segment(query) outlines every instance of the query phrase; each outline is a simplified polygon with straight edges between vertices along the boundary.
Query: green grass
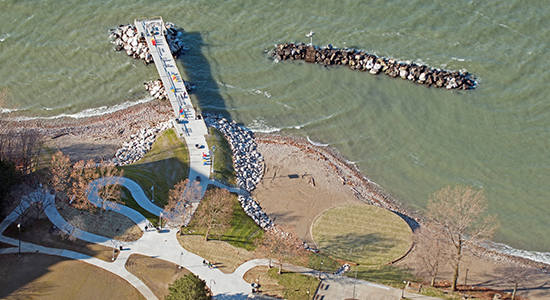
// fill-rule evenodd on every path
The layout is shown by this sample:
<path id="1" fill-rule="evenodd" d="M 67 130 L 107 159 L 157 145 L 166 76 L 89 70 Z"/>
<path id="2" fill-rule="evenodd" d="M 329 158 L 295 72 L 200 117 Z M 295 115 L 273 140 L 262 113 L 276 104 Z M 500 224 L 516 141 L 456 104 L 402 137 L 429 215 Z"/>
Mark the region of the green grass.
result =
<path id="1" fill-rule="evenodd" d="M 305 275 L 296 273 L 287 272 L 283 270 L 283 273 L 280 275 L 277 274 L 278 268 L 273 268 L 268 271 L 268 274 L 272 279 L 277 280 L 279 285 L 284 287 L 284 299 L 293 300 L 304 300 L 309 299 L 313 296 L 316 291 L 319 284 L 319 280 L 315 277 Z M 309 294 L 306 292 L 309 291 Z"/>
<path id="2" fill-rule="evenodd" d="M 398 258 L 406 253 L 412 244 L 412 231 L 406 222 L 390 211 L 370 205 L 354 204 L 334 208 L 325 212 L 314 221 L 312 232 L 313 237 L 320 250 L 329 256 L 338 259 L 363 265 L 378 265 L 388 263 Z"/>
<path id="3" fill-rule="evenodd" d="M 124 176 L 137 182 L 142 188 L 147 196 L 151 199 L 152 195 L 151 187 L 154 185 L 154 190 L 155 204 L 162 207 L 166 204 L 168 192 L 176 183 L 187 178 L 188 174 L 188 167 L 189 159 L 188 152 L 183 141 L 177 138 L 176 134 L 172 128 L 161 133 L 158 137 L 152 148 L 144 158 L 130 165 L 122 167 L 124 171 Z"/>
<path id="4" fill-rule="evenodd" d="M 391 265 L 383 265 L 381 266 L 357 266 L 357 279 L 360 279 L 381 284 L 388 285 L 392 286 L 396 288 L 403 288 L 403 281 L 408 281 L 417 282 L 421 280 L 415 276 L 408 269 Z M 351 266 L 349 271 L 344 275 L 351 278 L 355 278 L 355 266 Z"/>
<path id="5" fill-rule="evenodd" d="M 213 231 L 208 239 L 215 239 L 226 242 L 233 246 L 245 249 L 252 252 L 255 248 L 255 240 L 263 237 L 264 231 L 245 213 L 237 199 L 236 195 L 232 194 L 231 200 L 233 203 L 233 215 L 231 221 L 231 226 L 222 233 Z M 185 231 L 198 235 L 204 235 L 204 232 L 195 228 L 193 220 L 191 222 Z"/>
<path id="6" fill-rule="evenodd" d="M 125 206 L 127 206 L 139 212 L 140 213 L 151 222 L 153 226 L 158 226 L 159 218 L 159 217 L 149 212 L 140 206 L 135 200 L 128 189 L 122 186 L 121 189 L 122 193 L 121 198 L 121 200 Z"/>
<path id="7" fill-rule="evenodd" d="M 323 272 L 328 273 L 332 273 L 336 271 L 342 264 L 322 253 L 310 253 L 308 256 L 308 262 L 306 267 Z"/>
<path id="8" fill-rule="evenodd" d="M 225 241 L 234 246 L 242 248 L 252 252 L 255 248 L 254 243 L 256 239 L 262 238 L 264 233 L 263 229 L 256 224 L 245 212 L 238 201 L 236 196 L 233 197 L 234 207 L 234 211 L 231 222 L 231 227 L 222 235 L 222 241 Z"/>
<path id="9" fill-rule="evenodd" d="M 232 156 L 232 152 L 229 144 L 221 132 L 213 128 L 209 128 L 209 134 L 207 137 L 207 141 L 209 149 L 215 146 L 214 154 L 213 158 L 214 166 L 213 164 L 214 172 L 212 175 L 213 178 L 232 185 L 236 185 L 236 178 Z"/>

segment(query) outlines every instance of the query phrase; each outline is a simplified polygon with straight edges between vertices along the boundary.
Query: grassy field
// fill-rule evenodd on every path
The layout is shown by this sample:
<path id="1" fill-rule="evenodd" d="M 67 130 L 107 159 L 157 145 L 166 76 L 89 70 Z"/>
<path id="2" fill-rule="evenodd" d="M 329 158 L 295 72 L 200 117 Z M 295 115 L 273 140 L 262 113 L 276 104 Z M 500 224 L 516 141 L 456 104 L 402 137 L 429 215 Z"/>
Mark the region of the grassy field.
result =
<path id="1" fill-rule="evenodd" d="M 8 254 L 0 255 L 0 299 L 54 299 L 59 300 L 72 299 L 145 299 L 134 287 L 119 277 L 107 271 L 80 261 L 66 259 L 61 257 L 39 254 L 24 253 L 20 258 L 15 254 Z"/>
<path id="2" fill-rule="evenodd" d="M 232 194 L 232 199 L 234 211 L 231 221 L 231 225 L 224 233 L 212 231 L 210 239 L 218 239 L 227 242 L 233 246 L 242 248 L 251 251 L 255 249 L 255 240 L 263 237 L 264 231 L 245 213 L 237 199 L 236 195 Z M 186 232 L 197 235 L 204 235 L 204 232 L 195 228 L 192 220 L 186 230 Z"/>
<path id="3" fill-rule="evenodd" d="M 273 279 L 277 281 L 278 285 L 283 287 L 283 295 L 284 299 L 293 300 L 308 300 L 312 297 L 316 290 L 319 284 L 318 278 L 296 273 L 287 272 L 283 270 L 283 273 L 280 275 L 277 274 L 278 268 L 273 268 L 268 271 L 268 275 Z"/>
<path id="4" fill-rule="evenodd" d="M 132 254 L 128 259 L 125 266 L 128 271 L 137 277 L 150 288 L 155 295 L 160 299 L 162 299 L 169 293 L 168 286 L 174 281 L 190 273 L 190 271 L 184 268 L 178 268 L 178 265 L 172 263 L 164 260 L 147 256 L 136 254 Z"/>
<path id="5" fill-rule="evenodd" d="M 155 203 L 162 207 L 166 204 L 168 191 L 178 182 L 187 178 L 188 174 L 188 165 L 189 161 L 188 152 L 183 141 L 177 138 L 176 134 L 172 128 L 159 134 L 156 141 L 151 149 L 144 158 L 130 165 L 122 167 L 124 171 L 124 176 L 137 182 L 142 188 L 147 196 L 151 199 L 152 195 L 151 187 L 154 185 Z"/>
<path id="6" fill-rule="evenodd" d="M 398 258 L 407 252 L 412 243 L 412 231 L 405 221 L 389 211 L 374 206 L 358 204 L 335 207 L 327 211 L 317 218 L 314 222 L 312 230 L 313 239 L 322 251 L 331 257 L 363 265 L 378 265 L 388 263 Z"/>
<path id="7" fill-rule="evenodd" d="M 213 128 L 209 128 L 209 134 L 207 137 L 207 143 L 210 150 L 215 145 L 214 156 L 214 172 L 211 176 L 214 178 L 231 185 L 236 185 L 236 177 L 232 157 L 232 152 L 229 144 L 221 132 Z"/>
<path id="8" fill-rule="evenodd" d="M 228 274 L 233 273 L 238 266 L 249 260 L 256 258 L 254 253 L 238 247 L 233 246 L 223 241 L 211 240 L 207 242 L 204 241 L 204 236 L 198 235 L 177 235 L 178 240 L 183 248 L 204 258 L 210 262 L 222 272 Z"/>
<path id="9" fill-rule="evenodd" d="M 391 265 L 373 266 L 361 266 L 361 265 L 357 267 L 357 279 L 360 279 L 368 281 L 392 286 L 396 288 L 403 288 L 403 281 L 419 281 L 419 278 L 415 277 L 410 270 L 404 268 Z M 345 276 L 352 278 L 356 277 L 355 276 L 355 266 L 351 266 L 349 272 L 345 273 Z"/>
<path id="10" fill-rule="evenodd" d="M 121 187 L 122 193 L 121 200 L 125 206 L 127 206 L 139 212 L 153 224 L 153 226 L 158 226 L 159 218 L 159 217 L 149 212 L 140 206 L 135 200 L 128 189 L 124 187 Z"/>
<path id="11" fill-rule="evenodd" d="M 51 231 L 53 225 L 48 219 L 40 219 L 31 227 L 22 226 L 21 231 L 21 239 L 24 241 L 52 248 L 66 249 L 95 257 L 108 262 L 112 262 L 113 248 L 91 243 L 81 240 L 71 241 L 63 238 L 58 234 L 59 230 L 55 231 Z M 3 235 L 17 239 L 18 237 L 18 231 L 17 226 L 14 222 L 5 230 Z M 119 251 L 115 249 L 115 259 L 118 255 Z"/>

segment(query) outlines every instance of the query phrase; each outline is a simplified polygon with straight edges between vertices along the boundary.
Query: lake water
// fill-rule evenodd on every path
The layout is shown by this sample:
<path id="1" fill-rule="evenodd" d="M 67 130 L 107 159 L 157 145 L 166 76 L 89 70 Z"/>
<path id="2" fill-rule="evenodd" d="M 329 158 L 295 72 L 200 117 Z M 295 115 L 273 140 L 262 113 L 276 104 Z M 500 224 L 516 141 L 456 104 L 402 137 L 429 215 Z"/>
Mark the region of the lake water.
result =
<path id="1" fill-rule="evenodd" d="M 424 210 L 429 195 L 447 185 L 469 185 L 485 189 L 490 213 L 498 214 L 501 225 L 494 240 L 520 249 L 550 253 L 550 102 L 548 88 L 550 77 L 550 57 L 548 43 L 550 32 L 550 5 L 542 0 L 461 1 L 440 0 L 310 1 L 160 1 L 24 1 L 2 0 L 0 4 L 0 89 L 8 87 L 19 114 L 28 117 L 83 116 L 103 113 L 147 100 L 142 82 L 158 78 L 156 69 L 115 50 L 108 37 L 108 30 L 119 25 L 133 22 L 134 18 L 158 16 L 185 29 L 184 43 L 191 49 L 178 61 L 184 77 L 198 87 L 193 99 L 205 110 L 223 113 L 255 130 L 280 132 L 305 137 L 317 143 L 333 146 L 391 194 L 412 208 Z M 450 91 L 425 87 L 403 80 L 354 71 L 344 67 L 328 68 L 302 62 L 273 62 L 264 51 L 281 42 L 310 42 L 305 33 L 315 29 L 314 44 L 354 48 L 389 58 L 426 64 L 433 67 L 468 71 L 477 76 L 479 84 L 475 91 Z"/>

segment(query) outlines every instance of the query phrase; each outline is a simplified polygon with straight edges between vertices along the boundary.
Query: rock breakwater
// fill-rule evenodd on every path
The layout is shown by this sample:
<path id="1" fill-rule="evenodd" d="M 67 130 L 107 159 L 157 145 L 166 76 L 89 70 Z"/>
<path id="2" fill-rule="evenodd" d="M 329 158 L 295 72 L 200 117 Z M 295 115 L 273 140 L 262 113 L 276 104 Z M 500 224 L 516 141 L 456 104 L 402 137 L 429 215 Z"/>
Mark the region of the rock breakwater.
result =
<path id="1" fill-rule="evenodd" d="M 111 161 L 117 166 L 121 166 L 133 163 L 143 158 L 151 148 L 156 139 L 158 133 L 173 127 L 172 121 L 159 122 L 155 127 L 144 128 L 140 129 L 138 133 L 130 136 L 130 141 L 123 143 L 122 147 L 116 151 L 115 157 Z"/>
<path id="2" fill-rule="evenodd" d="M 257 150 L 257 146 L 252 132 L 239 125 L 234 121 L 229 121 L 222 117 L 209 114 L 205 116 L 205 121 L 208 126 L 215 128 L 221 132 L 227 140 L 231 148 L 233 155 L 233 161 L 237 179 L 237 183 L 240 188 L 248 192 L 253 191 L 262 178 L 264 170 L 264 161 L 262 156 Z M 250 195 L 239 195 L 238 199 L 243 209 L 259 226 L 265 230 L 270 229 L 274 224 L 256 201 Z"/>
<path id="3" fill-rule="evenodd" d="M 413 63 L 400 62 L 394 59 L 385 58 L 354 49 L 341 49 L 332 47 L 330 44 L 323 48 L 308 45 L 301 43 L 297 44 L 291 43 L 277 44 L 275 49 L 271 51 L 274 61 L 287 60 L 304 60 L 308 62 L 322 64 L 326 66 L 339 65 L 347 66 L 352 69 L 370 73 L 374 75 L 383 73 L 393 78 L 399 77 L 428 87 L 433 86 L 439 88 L 466 90 L 470 90 L 475 88 L 477 84 L 473 76 L 467 72 L 453 71 L 443 70 Z"/>
<path id="4" fill-rule="evenodd" d="M 114 44 L 117 51 L 125 51 L 129 56 L 133 56 L 134 58 L 143 60 L 146 65 L 153 62 L 153 58 L 144 36 L 139 35 L 135 25 L 131 24 L 127 24 L 125 25 L 119 25 L 117 28 L 110 30 L 110 37 L 113 39 L 112 43 Z M 171 52 L 173 56 L 183 55 L 183 51 L 187 49 L 184 44 L 180 39 L 183 34 L 183 29 L 177 27 L 168 21 L 164 26 L 164 33 Z"/>

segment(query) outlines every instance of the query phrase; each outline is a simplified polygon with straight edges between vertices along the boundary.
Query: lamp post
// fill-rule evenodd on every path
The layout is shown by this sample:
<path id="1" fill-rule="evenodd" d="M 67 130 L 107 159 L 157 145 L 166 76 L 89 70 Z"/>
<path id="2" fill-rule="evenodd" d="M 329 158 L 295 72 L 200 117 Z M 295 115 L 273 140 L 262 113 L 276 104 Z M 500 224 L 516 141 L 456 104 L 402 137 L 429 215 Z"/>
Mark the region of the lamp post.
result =
<path id="1" fill-rule="evenodd" d="M 21 229 L 20 231 L 21 226 L 20 225 L 22 224 L 18 223 L 17 227 L 18 227 L 19 244 L 19 249 L 18 256 L 20 257 L 22 256 L 21 251 Z"/>
<path id="2" fill-rule="evenodd" d="M 115 259 L 115 251 L 116 245 L 113 241 L 113 248 L 112 257 L 112 261 L 116 260 Z"/>
<path id="3" fill-rule="evenodd" d="M 406 285 L 406 281 L 403 281 L 404 285 L 403 286 L 402 292 L 401 299 L 404 299 L 404 293 Z"/>
<path id="4" fill-rule="evenodd" d="M 310 293 L 309 289 L 308 288 L 307 293 L 308 300 L 310 299 L 309 295 Z"/>
<path id="5" fill-rule="evenodd" d="M 320 265 L 321 263 L 321 269 L 320 267 L 321 270 L 319 272 L 319 281 L 321 278 L 321 273 L 323 270 L 323 261 L 321 261 Z"/>
<path id="6" fill-rule="evenodd" d="M 356 291 L 357 275 L 357 264 L 354 266 L 356 267 L 355 270 L 355 278 L 354 285 L 353 294 L 353 298 L 351 298 L 355 300 L 356 299 L 355 297 Z"/>
<path id="7" fill-rule="evenodd" d="M 214 146 L 212 146 L 211 149 L 210 157 L 211 161 L 210 160 L 211 166 L 211 173 L 214 173 L 214 168 L 213 170 L 214 163 L 213 165 L 214 159 L 214 150 L 217 148 Z"/>
<path id="8" fill-rule="evenodd" d="M 151 201 L 154 202 L 154 184 L 151 188 L 152 193 L 152 197 Z"/>
<path id="9" fill-rule="evenodd" d="M 214 279 L 210 279 L 210 289 L 212 292 L 212 283 L 215 284 L 216 284 L 215 280 Z"/>

